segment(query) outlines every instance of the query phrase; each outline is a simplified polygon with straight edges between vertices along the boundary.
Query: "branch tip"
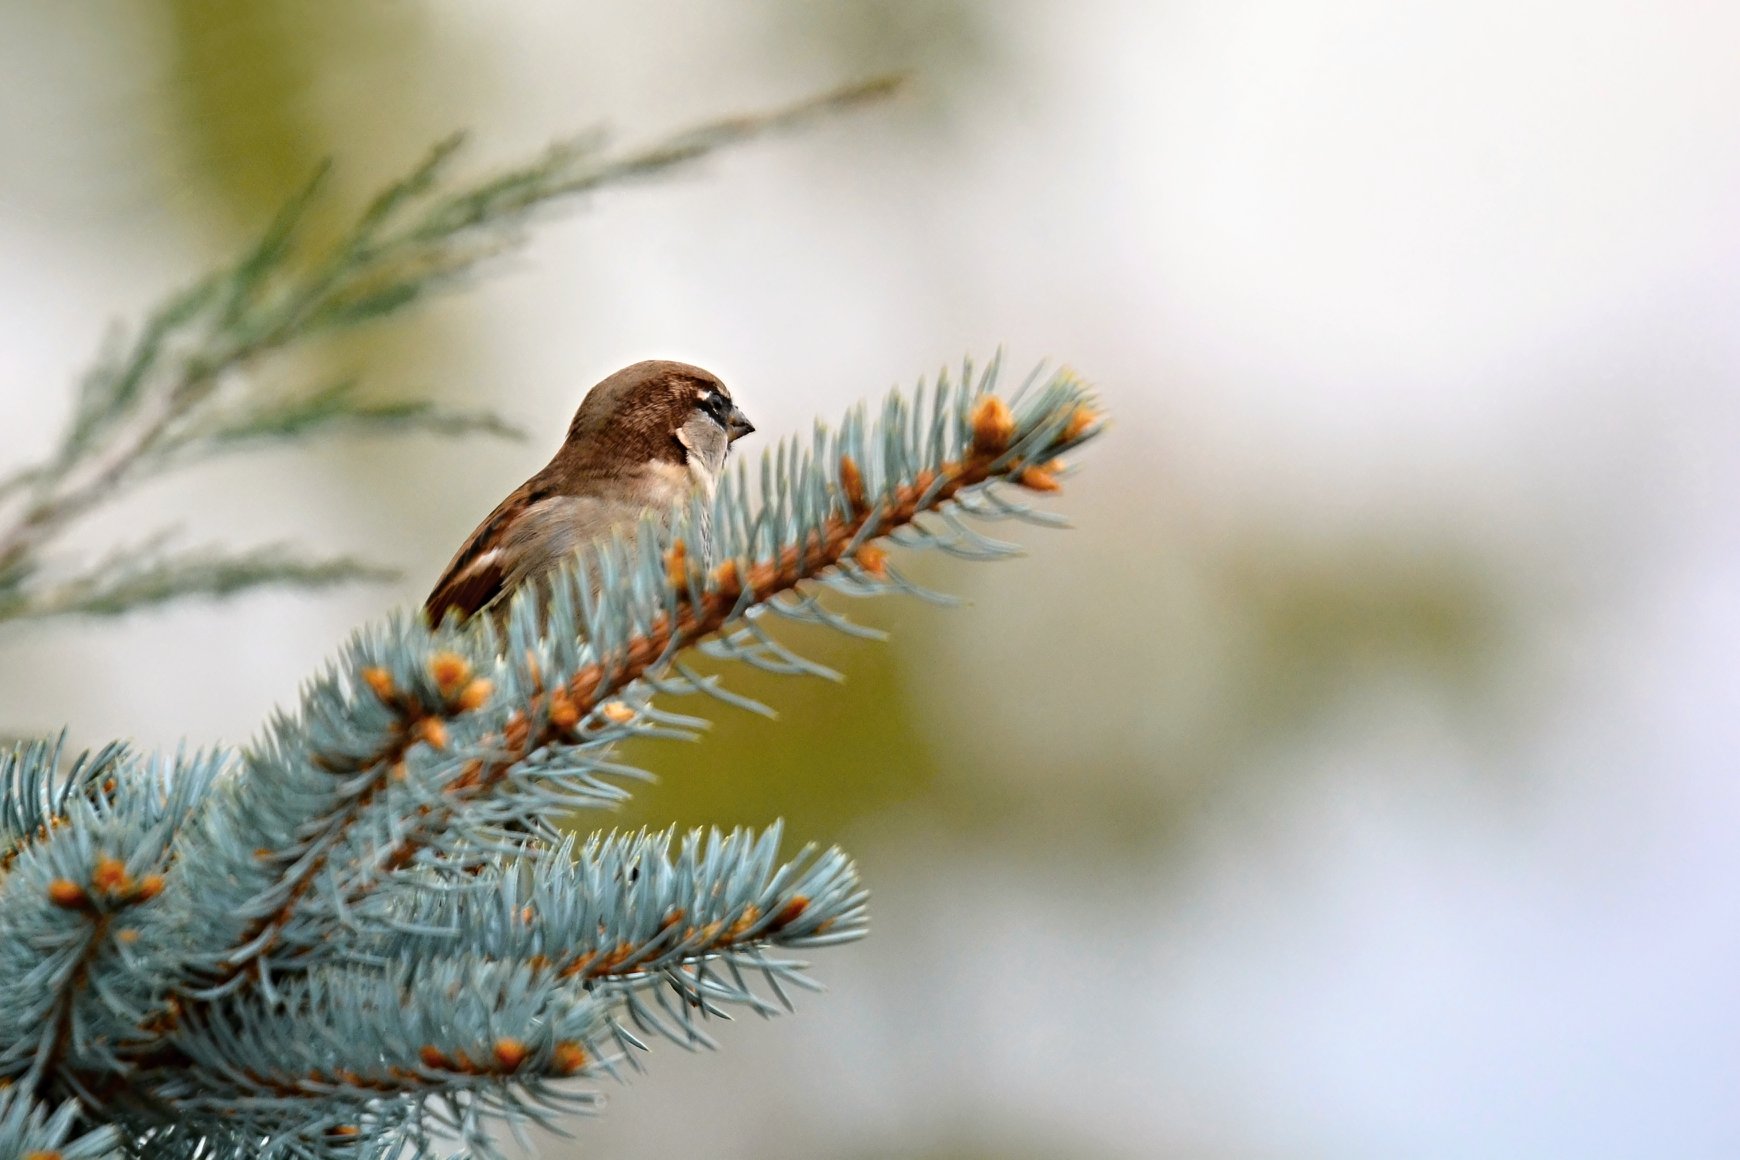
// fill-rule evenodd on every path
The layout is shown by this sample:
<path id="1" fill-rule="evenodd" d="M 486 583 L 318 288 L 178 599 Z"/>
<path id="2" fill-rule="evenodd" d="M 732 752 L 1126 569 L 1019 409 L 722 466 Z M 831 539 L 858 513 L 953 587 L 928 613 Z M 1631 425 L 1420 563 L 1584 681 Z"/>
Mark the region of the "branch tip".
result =
<path id="1" fill-rule="evenodd" d="M 414 727 L 417 737 L 434 750 L 445 750 L 449 739 L 446 724 L 438 717 L 426 717 L 419 720 Z"/>
<path id="2" fill-rule="evenodd" d="M 868 503 L 862 474 L 855 460 L 849 455 L 843 455 L 840 460 L 839 468 L 842 493 L 852 514 L 860 515 L 868 510 Z"/>
<path id="3" fill-rule="evenodd" d="M 514 1038 L 504 1036 L 496 1040 L 493 1046 L 493 1053 L 496 1061 L 505 1071 L 512 1072 L 518 1069 L 530 1052 L 523 1042 Z"/>
<path id="4" fill-rule="evenodd" d="M 390 673 L 385 668 L 374 666 L 361 669 L 360 676 L 383 704 L 392 706 L 397 696 L 396 686 Z"/>
<path id="5" fill-rule="evenodd" d="M 548 718 L 553 726 L 565 733 L 573 730 L 580 720 L 580 713 L 566 687 L 559 687 L 550 693 Z"/>
<path id="6" fill-rule="evenodd" d="M 766 930 L 771 933 L 779 932 L 801 917 L 811 904 L 807 896 L 799 894 L 793 896 L 771 919 Z"/>
<path id="7" fill-rule="evenodd" d="M 460 691 L 454 702 L 455 708 L 460 712 L 472 712 L 486 704 L 494 692 L 494 683 L 488 679 L 479 677 L 471 680 Z"/>
<path id="8" fill-rule="evenodd" d="M 688 584 L 689 568 L 687 549 L 683 540 L 679 538 L 673 541 L 666 560 L 666 580 L 670 588 L 680 591 L 686 589 Z"/>
<path id="9" fill-rule="evenodd" d="M 887 564 L 888 554 L 886 550 L 877 545 L 867 543 L 860 547 L 856 555 L 857 562 L 864 571 L 876 578 L 884 580 L 887 576 Z"/>
<path id="10" fill-rule="evenodd" d="M 133 884 L 124 862 L 110 855 L 105 854 L 98 857 L 92 872 L 91 884 L 100 893 L 117 897 Z"/>
<path id="11" fill-rule="evenodd" d="M 556 1044 L 552 1054 L 552 1070 L 559 1075 L 572 1075 L 584 1069 L 589 1063 L 588 1053 L 580 1044 L 570 1041 L 563 1041 Z"/>
<path id="12" fill-rule="evenodd" d="M 1101 416 L 1087 405 L 1078 405 L 1072 412 L 1061 434 L 1062 442 L 1072 443 L 1080 438 L 1099 422 Z"/>
<path id="13" fill-rule="evenodd" d="M 53 904 L 65 909 L 87 910 L 91 908 L 91 900 L 85 888 L 70 879 L 62 878 L 50 881 L 47 891 L 48 897 Z"/>
<path id="14" fill-rule="evenodd" d="M 435 654 L 430 661 L 430 672 L 443 698 L 452 698 L 456 691 L 472 676 L 472 666 L 465 658 L 451 651 L 444 651 Z"/>
<path id="15" fill-rule="evenodd" d="M 1061 486 L 1051 471 L 1044 467 L 1029 466 L 1021 470 L 1014 481 L 1021 486 L 1033 491 L 1045 493 L 1053 493 L 1059 491 Z"/>
<path id="16" fill-rule="evenodd" d="M 1008 404 L 1001 395 L 986 394 L 974 405 L 970 418 L 973 452 L 988 458 L 994 458 L 1008 449 L 1016 429 L 1014 417 Z"/>

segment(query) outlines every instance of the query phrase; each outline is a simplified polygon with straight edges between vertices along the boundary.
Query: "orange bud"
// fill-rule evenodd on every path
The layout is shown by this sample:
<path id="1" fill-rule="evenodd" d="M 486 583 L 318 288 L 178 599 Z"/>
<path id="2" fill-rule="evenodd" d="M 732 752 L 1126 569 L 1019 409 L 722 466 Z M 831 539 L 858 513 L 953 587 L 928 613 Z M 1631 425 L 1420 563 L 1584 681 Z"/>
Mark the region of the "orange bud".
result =
<path id="1" fill-rule="evenodd" d="M 734 942 L 740 940 L 759 919 L 761 915 L 759 907 L 752 903 L 745 907 L 743 912 L 738 918 L 724 933 L 727 941 Z"/>
<path id="2" fill-rule="evenodd" d="M 1065 442 L 1074 441 L 1099 419 L 1098 414 L 1084 405 L 1078 405 L 1073 411 L 1061 434 L 1061 439 Z"/>
<path id="3" fill-rule="evenodd" d="M 136 942 L 140 936 L 140 932 L 135 928 L 124 928 L 117 931 L 115 936 L 118 941 L 125 944 L 131 944 Z"/>
<path id="4" fill-rule="evenodd" d="M 396 696 L 396 688 L 390 673 L 383 667 L 368 667 L 361 671 L 360 676 L 382 702 L 389 702 Z"/>
<path id="5" fill-rule="evenodd" d="M 611 701 L 602 706 L 602 714 L 606 719 L 615 724 L 626 724 L 634 719 L 635 713 L 629 706 L 620 701 Z"/>
<path id="6" fill-rule="evenodd" d="M 970 417 L 972 433 L 972 449 L 981 456 L 994 457 L 1007 450 L 1015 432 L 1015 423 L 1008 404 L 1000 395 L 986 394 L 974 405 Z"/>
<path id="7" fill-rule="evenodd" d="M 326 1135 L 335 1138 L 353 1138 L 360 1135 L 360 1129 L 354 1125 L 341 1124 L 329 1126 L 326 1130 Z"/>
<path id="8" fill-rule="evenodd" d="M 873 544 L 865 544 L 857 551 L 856 560 L 864 571 L 877 578 L 885 578 L 887 574 L 887 551 Z"/>
<path id="9" fill-rule="evenodd" d="M 460 692 L 456 700 L 456 706 L 460 712 L 472 712 L 483 706 L 493 693 L 493 683 L 485 678 L 476 678 L 468 683 Z"/>
<path id="10" fill-rule="evenodd" d="M 686 547 L 680 538 L 673 542 L 672 547 L 666 558 L 666 578 L 668 586 L 679 591 L 687 588 L 689 569 Z"/>
<path id="11" fill-rule="evenodd" d="M 767 928 L 771 932 L 782 930 L 800 917 L 809 907 L 809 898 L 800 894 L 792 897 L 773 917 Z"/>
<path id="12" fill-rule="evenodd" d="M 140 880 L 134 894 L 134 899 L 141 902 L 150 900 L 160 894 L 164 886 L 164 877 L 160 874 L 150 874 Z"/>
<path id="13" fill-rule="evenodd" d="M 509 1037 L 501 1037 L 493 1044 L 493 1053 L 498 1064 L 507 1071 L 516 1070 L 523 1062 L 528 1054 L 528 1050 L 522 1041 Z"/>
<path id="14" fill-rule="evenodd" d="M 428 717 L 417 721 L 416 730 L 419 737 L 433 749 L 444 750 L 448 743 L 448 732 L 445 724 L 440 718 Z"/>
<path id="15" fill-rule="evenodd" d="M 92 886 L 103 893 L 116 894 L 131 885 L 131 879 L 123 862 L 109 855 L 100 855 L 97 860 L 92 875 Z"/>
<path id="16" fill-rule="evenodd" d="M 558 1075 L 571 1075 L 586 1067 L 588 1060 L 587 1053 L 581 1045 L 570 1041 L 556 1043 L 552 1056 L 552 1068 Z"/>
<path id="17" fill-rule="evenodd" d="M 452 1066 L 451 1061 L 435 1046 L 426 1044 L 420 1048 L 419 1055 L 422 1063 L 428 1068 L 442 1070 L 451 1070 Z"/>
<path id="18" fill-rule="evenodd" d="M 554 726 L 564 731 L 573 729 L 579 722 L 579 712 L 566 688 L 559 687 L 550 693 L 549 720 Z"/>
<path id="19" fill-rule="evenodd" d="M 63 878 L 54 880 L 49 884 L 47 893 L 51 902 L 58 906 L 69 909 L 83 909 L 89 905 L 90 899 L 84 888 L 72 880 Z"/>
<path id="20" fill-rule="evenodd" d="M 445 651 L 435 654 L 430 663 L 430 670 L 439 690 L 444 697 L 451 697 L 460 686 L 471 677 L 472 669 L 470 663 L 464 658 L 450 651 Z"/>
<path id="21" fill-rule="evenodd" d="M 741 590 L 741 582 L 736 561 L 731 558 L 722 563 L 713 571 L 711 579 L 714 588 L 721 593 L 730 596 L 736 596 Z"/>
<path id="22" fill-rule="evenodd" d="M 842 456 L 840 462 L 840 478 L 842 490 L 850 510 L 855 513 L 860 513 L 868 509 L 865 487 L 861 471 L 852 456 Z"/>
<path id="23" fill-rule="evenodd" d="M 1031 490 L 1041 492 L 1055 492 L 1060 490 L 1060 485 L 1050 471 L 1044 468 L 1030 466 L 1022 470 L 1015 478 L 1016 483 Z"/>

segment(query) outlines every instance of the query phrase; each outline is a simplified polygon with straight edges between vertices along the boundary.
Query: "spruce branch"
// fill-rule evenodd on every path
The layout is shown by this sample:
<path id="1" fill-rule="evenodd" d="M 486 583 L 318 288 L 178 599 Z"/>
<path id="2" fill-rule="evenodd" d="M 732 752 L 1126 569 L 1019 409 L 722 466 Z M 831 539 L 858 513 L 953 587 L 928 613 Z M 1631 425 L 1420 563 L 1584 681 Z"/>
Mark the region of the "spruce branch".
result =
<path id="1" fill-rule="evenodd" d="M 585 552 L 555 583 L 547 605 L 523 591 L 513 604 L 505 643 L 488 622 L 440 636 L 447 649 L 436 649 L 416 619 L 401 619 L 354 640 L 337 669 L 308 689 L 300 718 L 282 718 L 244 759 L 256 771 L 247 788 L 289 779 L 312 810 L 278 820 L 272 835 L 305 834 L 267 866 L 253 859 L 232 865 L 234 933 L 216 971 L 219 987 L 228 985 L 259 956 L 300 956 L 309 914 L 348 909 L 400 869 L 422 864 L 467 865 L 488 857 L 518 827 L 571 806 L 609 803 L 623 794 L 607 777 L 626 772 L 607 758 L 617 742 L 661 721 L 648 704 L 653 691 L 726 693 L 716 683 L 688 676 L 679 653 L 713 635 L 713 655 L 766 666 L 770 655 L 797 672 L 792 657 L 757 621 L 760 610 L 830 625 L 840 620 L 794 590 L 809 582 L 857 595 L 919 590 L 901 577 L 874 540 L 899 533 L 908 545 L 1001 557 L 1005 549 L 979 550 L 952 528 L 920 518 L 951 508 L 990 518 L 1029 517 L 1032 507 L 997 494 L 999 482 L 1038 492 L 1056 490 L 1057 458 L 1098 432 L 1098 418 L 1087 389 L 1067 373 L 1055 376 L 1017 415 L 990 387 L 995 363 L 975 386 L 969 365 L 955 384 L 940 380 L 929 407 L 892 394 L 875 426 L 856 411 L 837 433 L 818 427 L 810 450 L 789 439 L 763 457 L 759 492 L 744 468 L 728 479 L 707 513 L 697 503 L 667 536 L 644 528 L 632 559 L 620 538 Z M 407 784 L 416 788 L 416 813 L 384 851 L 371 837 L 379 811 L 394 812 Z M 713 527 L 722 563 L 708 573 L 689 561 L 683 546 L 703 520 Z M 284 807 L 242 798 L 237 815 Z"/>
<path id="2" fill-rule="evenodd" d="M 557 810 L 616 801 L 631 770 L 612 758 L 626 737 L 688 734 L 704 723 L 664 707 L 667 694 L 734 695 L 714 678 L 688 677 L 683 652 L 705 644 L 715 655 L 806 674 L 818 668 L 780 643 L 768 624 L 780 617 L 853 627 L 817 597 L 829 591 L 861 596 L 908 591 L 884 543 L 994 559 L 1009 553 L 961 518 L 1049 520 L 1028 498 L 1058 487 L 1060 462 L 1103 426 L 1088 390 L 1066 373 L 1004 399 L 995 366 L 886 403 L 874 423 L 862 409 L 732 475 L 706 510 L 699 501 L 667 533 L 589 547 L 544 591 L 518 594 L 505 623 L 431 629 L 410 613 L 363 631 L 249 749 L 155 758 L 112 748 L 60 772 L 54 745 L 19 748 L 0 767 L 0 1074 L 44 1106 L 76 1098 L 84 1121 L 119 1125 L 135 1154 L 350 1156 L 456 1135 L 474 1155 L 490 1155 L 489 1124 L 534 1121 L 590 1104 L 569 1080 L 635 1066 L 650 1037 L 711 1046 L 708 1024 L 740 1009 L 767 1015 L 790 1007 L 790 988 L 813 986 L 792 954 L 862 937 L 866 894 L 849 860 L 836 850 L 779 860 L 780 829 L 724 835 L 598 835 L 583 845 L 539 843 Z M 706 567 L 682 548 L 703 518 L 714 528 L 719 562 Z"/>
<path id="3" fill-rule="evenodd" d="M 211 547 L 172 552 L 165 550 L 169 532 L 143 544 L 119 550 L 96 562 L 87 573 L 64 580 L 44 580 L 28 596 L 15 592 L 0 596 L 0 620 L 45 619 L 63 615 L 116 616 L 156 604 L 193 596 L 220 598 L 245 590 L 271 585 L 289 585 L 310 590 L 358 581 L 394 580 L 399 573 L 349 556 L 312 560 L 290 545 L 271 545 L 239 552 Z"/>
<path id="4" fill-rule="evenodd" d="M 161 471 L 268 443 L 321 437 L 422 434 L 452 437 L 481 434 L 516 440 L 524 438 L 524 430 L 487 411 L 454 411 L 420 400 L 372 402 L 359 398 L 355 381 L 347 381 L 284 398 L 245 398 L 230 408 L 211 407 L 212 413 L 201 424 L 188 426 L 160 444 L 148 470 Z"/>
<path id="5" fill-rule="evenodd" d="M 865 897 L 851 864 L 840 852 L 807 848 L 789 863 L 778 860 L 783 828 L 776 824 L 764 831 L 690 832 L 672 857 L 673 834 L 595 834 L 577 851 L 568 840 L 553 858 L 536 862 L 529 877 L 513 864 L 487 866 L 472 888 L 428 892 L 405 914 L 391 897 L 362 911 L 382 919 L 382 937 L 357 951 L 365 959 L 416 963 L 459 936 L 489 961 L 526 962 L 622 1006 L 609 1028 L 620 1047 L 645 1049 L 628 1025 L 688 1047 L 713 1045 L 696 1020 L 729 1016 L 728 1007 L 744 1007 L 764 1016 L 793 1009 L 784 987 L 815 988 L 798 963 L 768 956 L 771 951 L 814 949 L 857 939 L 865 933 Z"/>
<path id="6" fill-rule="evenodd" d="M 324 167 L 285 207 L 244 257 L 168 299 L 130 338 L 117 333 L 79 388 L 69 426 L 53 453 L 0 479 L 0 504 L 12 509 L 0 519 L 0 621 L 87 611 L 111 612 L 140 603 L 68 600 L 67 584 L 45 579 L 41 551 L 86 516 L 146 478 L 261 441 L 292 442 L 340 433 L 516 434 L 512 426 L 494 415 L 451 411 L 420 401 L 371 405 L 346 384 L 273 398 L 257 382 L 262 362 L 278 352 L 391 315 L 463 283 L 485 260 L 518 244 L 526 226 L 540 214 L 600 189 L 660 175 L 719 150 L 888 95 L 898 82 L 880 79 L 835 90 L 783 108 L 710 122 L 640 148 L 609 149 L 600 134 L 552 147 L 538 161 L 470 182 L 455 181 L 451 171 L 464 137 L 456 135 L 437 145 L 411 173 L 379 194 L 328 244 L 309 241 L 308 214 L 326 190 Z M 177 595 L 174 584 L 185 578 L 184 594 L 222 595 L 265 584 L 307 585 L 380 575 L 368 569 L 323 567 L 307 573 L 235 559 L 223 584 L 212 581 L 213 569 L 165 575 L 151 603 Z M 94 573 L 73 581 L 73 590 L 101 587 Z"/>

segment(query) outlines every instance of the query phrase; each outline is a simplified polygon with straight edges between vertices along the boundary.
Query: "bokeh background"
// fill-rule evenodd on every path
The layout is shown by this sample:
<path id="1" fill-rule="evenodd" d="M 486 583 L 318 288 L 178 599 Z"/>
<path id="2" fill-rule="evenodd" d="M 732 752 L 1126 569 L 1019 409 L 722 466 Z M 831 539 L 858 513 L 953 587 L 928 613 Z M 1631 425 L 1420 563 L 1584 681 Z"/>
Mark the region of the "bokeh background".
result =
<path id="1" fill-rule="evenodd" d="M 587 384 L 634 358 L 684 357 L 720 372 L 769 438 L 970 354 L 1064 361 L 1100 385 L 1117 422 L 1057 503 L 1078 529 L 1027 533 L 1028 557 L 992 567 L 914 561 L 920 575 L 973 601 L 961 611 L 889 603 L 867 611 L 893 645 L 807 639 L 847 683 L 744 681 L 783 712 L 777 724 L 722 708 L 707 742 L 639 752 L 664 778 L 610 824 L 767 823 L 853 851 L 875 893 L 871 939 L 818 957 L 830 993 L 802 998 L 798 1017 L 723 1027 L 723 1052 L 692 1057 L 666 1045 L 574 1143 L 543 1137 L 543 1155 L 908 1158 L 1740 1156 L 1740 454 L 1740 8 L 1708 2 L 1264 0 L 522 3 L 171 0 L 103 5 L 7 0 L 0 21 L 0 468 L 47 448 L 104 333 L 234 250 L 327 155 L 352 203 L 455 127 L 473 129 L 478 167 L 604 122 L 628 140 L 896 68 L 914 76 L 903 100 L 721 155 L 673 180 L 606 193 L 547 225 L 472 291 L 278 369 L 280 374 L 358 373 L 374 392 L 493 407 L 536 433 L 528 443 L 361 442 L 248 458 L 155 484 L 73 548 L 177 518 L 199 539 L 357 550 L 405 569 L 401 584 L 177 607 L 115 623 L 47 623 L 0 637 L 0 727 L 165 744 L 243 740 L 356 625 L 418 598 L 472 523 L 547 456 Z"/>

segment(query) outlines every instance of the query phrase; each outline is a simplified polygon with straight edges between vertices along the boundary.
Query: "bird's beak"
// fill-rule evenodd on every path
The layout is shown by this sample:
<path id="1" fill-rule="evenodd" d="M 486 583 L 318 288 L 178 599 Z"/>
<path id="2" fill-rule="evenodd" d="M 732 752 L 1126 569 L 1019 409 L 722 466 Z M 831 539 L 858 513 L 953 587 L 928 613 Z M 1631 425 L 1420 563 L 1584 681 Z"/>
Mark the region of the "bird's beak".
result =
<path id="1" fill-rule="evenodd" d="M 734 442 L 738 439 L 753 432 L 755 428 L 745 415 L 737 406 L 733 405 L 728 413 L 726 428 L 728 435 L 728 442 Z"/>

